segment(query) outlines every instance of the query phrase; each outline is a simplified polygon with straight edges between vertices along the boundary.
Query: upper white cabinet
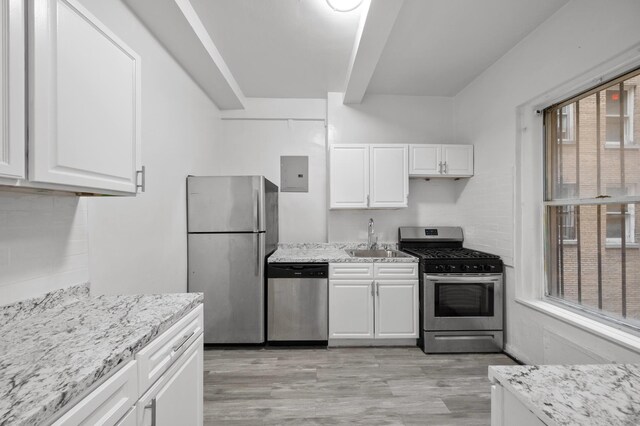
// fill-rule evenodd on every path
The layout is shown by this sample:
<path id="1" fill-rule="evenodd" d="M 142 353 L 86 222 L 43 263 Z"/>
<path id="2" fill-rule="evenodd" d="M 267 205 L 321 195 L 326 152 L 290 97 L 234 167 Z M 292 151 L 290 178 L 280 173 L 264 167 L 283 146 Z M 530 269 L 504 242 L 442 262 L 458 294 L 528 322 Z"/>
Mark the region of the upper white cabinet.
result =
<path id="1" fill-rule="evenodd" d="M 93 193 L 136 193 L 137 171 L 140 167 L 140 57 L 75 0 L 33 0 L 29 9 L 29 94 L 30 98 L 29 119 L 29 181 L 41 184 L 52 184 Z"/>
<path id="2" fill-rule="evenodd" d="M 474 172 L 474 168 L 473 145 L 446 145 L 410 145 L 409 175 L 417 177 L 451 177 L 456 178 L 473 176 Z"/>
<path id="3" fill-rule="evenodd" d="M 369 206 L 372 208 L 396 208 L 407 207 L 408 203 L 408 145 L 403 145 L 394 144 L 392 145 L 370 145 L 370 202 Z"/>
<path id="4" fill-rule="evenodd" d="M 397 208 L 407 207 L 408 201 L 408 146 L 400 144 L 377 145 L 357 144 L 339 144 L 330 146 L 330 208 L 335 209 Z"/>
<path id="5" fill-rule="evenodd" d="M 4 0 L 0 5 L 0 52 L 3 65 L 0 69 L 0 95 L 2 99 L 0 106 L 0 128 L 2 132 L 0 136 L 0 177 L 18 179 L 25 177 L 25 53 L 25 8 L 23 0 Z"/>
<path id="6" fill-rule="evenodd" d="M 349 209 L 362 208 L 367 208 L 369 204 L 369 172 L 370 168 L 369 155 L 369 145 L 332 145 L 330 148 L 330 202 L 331 208 L 345 208 Z"/>

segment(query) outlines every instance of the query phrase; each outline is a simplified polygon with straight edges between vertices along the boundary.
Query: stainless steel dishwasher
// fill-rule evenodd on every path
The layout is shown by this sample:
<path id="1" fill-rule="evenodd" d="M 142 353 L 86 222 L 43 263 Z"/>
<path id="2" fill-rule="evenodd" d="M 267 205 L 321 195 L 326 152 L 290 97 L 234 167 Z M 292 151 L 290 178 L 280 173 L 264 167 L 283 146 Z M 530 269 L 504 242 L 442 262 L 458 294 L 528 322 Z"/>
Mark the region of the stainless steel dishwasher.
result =
<path id="1" fill-rule="evenodd" d="M 328 263 L 273 263 L 268 265 L 267 276 L 267 341 L 272 342 L 319 342 L 328 340 Z"/>

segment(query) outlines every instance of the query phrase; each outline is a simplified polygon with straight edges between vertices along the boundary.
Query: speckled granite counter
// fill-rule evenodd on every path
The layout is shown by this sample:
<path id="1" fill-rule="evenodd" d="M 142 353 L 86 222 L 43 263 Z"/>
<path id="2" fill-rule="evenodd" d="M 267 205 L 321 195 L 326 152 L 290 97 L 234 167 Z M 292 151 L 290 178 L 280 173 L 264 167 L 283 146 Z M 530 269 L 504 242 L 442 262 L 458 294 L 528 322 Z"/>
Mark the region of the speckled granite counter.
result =
<path id="1" fill-rule="evenodd" d="M 352 249 L 367 249 L 367 243 L 280 243 L 278 248 L 268 259 L 268 263 L 334 263 L 357 262 L 361 263 L 380 262 L 407 263 L 418 262 L 418 259 L 412 256 L 407 257 L 389 258 L 358 258 L 349 256 L 345 250 Z M 386 250 L 391 249 L 397 249 L 396 244 L 390 243 L 379 243 L 377 248 Z"/>
<path id="2" fill-rule="evenodd" d="M 132 295 L 90 297 L 87 285 L 50 293 L 43 297 L 0 307 L 0 417 L 0 425 L 34 425 L 45 422 L 93 385 L 106 377 L 123 362 L 132 359 L 135 354 L 155 337 L 164 331 L 203 301 L 202 294 Z"/>
<path id="3" fill-rule="evenodd" d="M 582 426 L 593 425 L 640 425 L 640 365 L 606 364 L 600 365 L 551 366 L 493 366 L 489 368 L 489 378 L 498 382 L 517 397 L 522 403 L 547 425 L 578 425 Z"/>

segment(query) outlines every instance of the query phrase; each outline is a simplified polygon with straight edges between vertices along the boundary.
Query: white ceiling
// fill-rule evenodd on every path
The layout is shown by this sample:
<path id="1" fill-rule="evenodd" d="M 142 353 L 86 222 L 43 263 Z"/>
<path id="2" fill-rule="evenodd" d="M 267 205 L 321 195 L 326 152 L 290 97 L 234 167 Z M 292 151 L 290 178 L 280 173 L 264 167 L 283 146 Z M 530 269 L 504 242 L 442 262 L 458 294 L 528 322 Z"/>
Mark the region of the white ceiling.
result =
<path id="1" fill-rule="evenodd" d="M 348 64 L 354 44 L 360 16 L 360 9 L 347 13 L 336 12 L 329 8 L 325 0 L 190 0 L 245 96 L 281 98 L 325 98 L 328 91 L 344 91 Z M 405 0 L 381 56 L 366 93 L 453 96 L 569 0 Z"/>
<path id="2" fill-rule="evenodd" d="M 367 93 L 446 96 L 453 96 L 463 88 L 567 2 L 569 0 L 405 0 L 369 85 Z"/>
<path id="3" fill-rule="evenodd" d="M 343 91 L 348 63 L 354 43 L 360 17 L 359 10 L 347 13 L 339 13 L 330 9 L 324 0 L 190 0 L 246 97 L 325 98 L 328 91 Z"/>

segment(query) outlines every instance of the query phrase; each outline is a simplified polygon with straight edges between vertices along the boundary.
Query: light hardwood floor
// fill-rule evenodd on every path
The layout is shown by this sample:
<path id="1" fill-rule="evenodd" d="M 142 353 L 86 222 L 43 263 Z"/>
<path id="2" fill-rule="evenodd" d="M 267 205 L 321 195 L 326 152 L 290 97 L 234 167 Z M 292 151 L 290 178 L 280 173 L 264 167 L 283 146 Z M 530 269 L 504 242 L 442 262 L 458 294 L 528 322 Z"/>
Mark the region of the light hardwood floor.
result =
<path id="1" fill-rule="evenodd" d="M 488 425 L 490 421 L 490 387 L 487 375 L 487 366 L 515 364 L 510 358 L 502 354 L 426 355 L 417 348 L 277 349 L 206 349 L 204 357 L 204 417 L 206 425 L 351 425 Z"/>

